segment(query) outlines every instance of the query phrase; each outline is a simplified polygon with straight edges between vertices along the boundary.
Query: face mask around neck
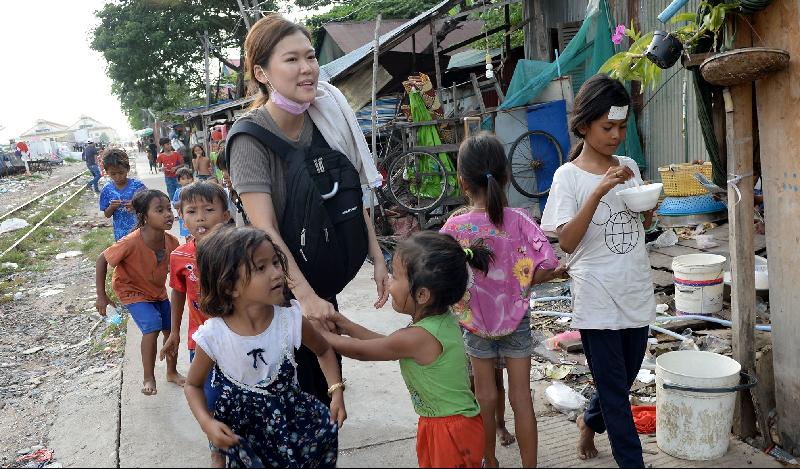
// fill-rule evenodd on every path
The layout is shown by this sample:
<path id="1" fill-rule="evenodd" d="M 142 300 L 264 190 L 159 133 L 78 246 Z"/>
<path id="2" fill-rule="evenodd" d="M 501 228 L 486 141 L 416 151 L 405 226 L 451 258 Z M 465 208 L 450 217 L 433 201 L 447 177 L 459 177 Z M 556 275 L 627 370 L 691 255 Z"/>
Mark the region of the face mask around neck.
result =
<path id="1" fill-rule="evenodd" d="M 307 111 L 310 106 L 310 103 L 298 103 L 285 97 L 276 90 L 270 90 L 270 95 L 269 99 L 277 106 L 287 112 L 293 115 L 300 115 Z"/>

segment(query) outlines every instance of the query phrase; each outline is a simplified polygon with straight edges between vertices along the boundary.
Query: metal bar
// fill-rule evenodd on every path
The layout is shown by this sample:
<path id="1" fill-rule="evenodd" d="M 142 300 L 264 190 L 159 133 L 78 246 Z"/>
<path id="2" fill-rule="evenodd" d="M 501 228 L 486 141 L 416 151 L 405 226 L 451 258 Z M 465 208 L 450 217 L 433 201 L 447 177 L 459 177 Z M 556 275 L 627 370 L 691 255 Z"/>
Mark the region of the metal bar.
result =
<path id="1" fill-rule="evenodd" d="M 83 186 L 57 206 L 54 210 L 49 213 L 40 221 L 29 231 L 1 254 L 0 253 L 0 258 L 2 258 L 19 245 L 41 226 L 57 211 L 76 196 L 89 186 Z"/>
<path id="2" fill-rule="evenodd" d="M 60 185 L 53 188 L 14 208 L 2 215 L 0 215 L 0 220 L 4 219 L 42 198 L 47 195 L 63 187 L 72 182 L 81 176 L 85 175 L 88 171 L 83 171 Z"/>

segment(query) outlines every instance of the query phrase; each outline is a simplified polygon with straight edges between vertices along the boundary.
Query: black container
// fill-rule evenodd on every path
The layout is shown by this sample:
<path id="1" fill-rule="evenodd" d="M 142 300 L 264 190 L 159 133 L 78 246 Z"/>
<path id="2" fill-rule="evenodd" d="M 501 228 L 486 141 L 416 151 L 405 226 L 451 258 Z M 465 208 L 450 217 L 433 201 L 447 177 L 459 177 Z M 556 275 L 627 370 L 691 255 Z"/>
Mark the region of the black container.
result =
<path id="1" fill-rule="evenodd" d="M 678 38 L 664 31 L 655 31 L 653 38 L 645 53 L 646 58 L 662 69 L 667 69 L 671 67 L 678 61 L 682 54 L 683 50 L 683 45 Z"/>

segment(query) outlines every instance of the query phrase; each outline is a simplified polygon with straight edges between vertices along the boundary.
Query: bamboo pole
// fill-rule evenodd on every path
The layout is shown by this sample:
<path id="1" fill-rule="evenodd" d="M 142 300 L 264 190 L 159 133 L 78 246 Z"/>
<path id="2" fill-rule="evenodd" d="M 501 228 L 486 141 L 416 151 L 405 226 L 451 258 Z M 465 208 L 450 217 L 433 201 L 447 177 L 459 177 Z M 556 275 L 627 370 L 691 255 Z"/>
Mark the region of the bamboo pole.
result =
<path id="1" fill-rule="evenodd" d="M 380 47 L 379 34 L 380 36 L 380 27 L 383 15 L 379 14 L 376 20 L 374 33 L 372 83 L 372 97 L 371 116 L 372 120 L 371 131 L 371 139 L 373 159 L 377 167 L 377 84 L 379 63 Z M 370 186 L 370 210 L 371 220 L 374 226 L 375 220 L 375 196 L 374 189 Z"/>

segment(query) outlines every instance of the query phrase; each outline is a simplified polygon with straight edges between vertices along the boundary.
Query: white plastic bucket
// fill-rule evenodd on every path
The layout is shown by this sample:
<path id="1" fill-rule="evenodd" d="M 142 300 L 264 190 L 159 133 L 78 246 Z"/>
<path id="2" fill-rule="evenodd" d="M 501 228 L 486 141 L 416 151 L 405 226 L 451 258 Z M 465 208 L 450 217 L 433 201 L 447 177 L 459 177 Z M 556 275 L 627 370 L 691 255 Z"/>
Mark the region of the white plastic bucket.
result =
<path id="1" fill-rule="evenodd" d="M 724 265 L 727 260 L 724 256 L 709 254 L 690 254 L 673 258 L 672 267 L 674 273 L 675 293 L 675 309 L 679 314 L 708 315 L 721 311 L 723 304 L 724 278 Z"/>
<path id="2" fill-rule="evenodd" d="M 667 454 L 682 459 L 699 461 L 716 459 L 725 455 L 728 449 L 733 419 L 736 391 L 755 387 L 755 381 L 748 377 L 749 384 L 739 385 L 742 367 L 735 360 L 715 353 L 696 351 L 677 351 L 661 355 L 656 361 L 656 385 L 657 395 L 656 430 L 658 447 Z"/>

